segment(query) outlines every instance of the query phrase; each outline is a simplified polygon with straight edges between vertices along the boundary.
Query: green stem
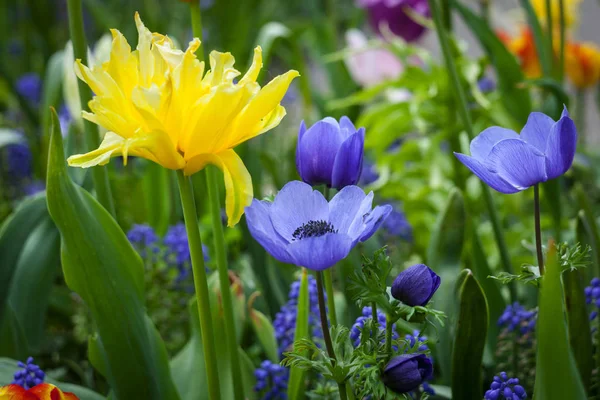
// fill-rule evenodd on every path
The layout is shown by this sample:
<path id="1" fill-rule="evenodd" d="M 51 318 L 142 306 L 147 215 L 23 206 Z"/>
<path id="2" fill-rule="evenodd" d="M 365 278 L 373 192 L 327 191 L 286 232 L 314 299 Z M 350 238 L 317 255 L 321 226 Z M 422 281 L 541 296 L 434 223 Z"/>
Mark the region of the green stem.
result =
<path id="1" fill-rule="evenodd" d="M 540 275 L 544 275 L 544 264 L 542 246 L 541 230 L 540 213 L 540 203 L 539 188 L 539 184 L 534 184 L 534 208 L 535 230 L 536 246 L 537 258 L 539 267 Z"/>
<path id="2" fill-rule="evenodd" d="M 203 36 L 202 29 L 202 20 L 201 16 L 200 3 L 197 1 L 190 1 L 190 7 L 191 21 L 193 36 L 198 38 L 202 41 Z M 204 54 L 204 47 L 205 47 L 202 43 L 200 48 L 196 51 L 196 55 L 199 61 L 203 61 L 205 59 Z"/>
<path id="3" fill-rule="evenodd" d="M 565 52 L 566 40 L 565 11 L 564 0 L 559 0 L 559 28 L 560 32 L 559 41 L 560 39 L 559 48 L 559 77 L 561 82 L 563 81 L 564 77 Z"/>
<path id="4" fill-rule="evenodd" d="M 200 322 L 207 380 L 209 396 L 210 400 L 216 400 L 220 399 L 220 389 L 211 312 L 208 287 L 201 239 L 197 219 L 196 209 L 193 194 L 193 189 L 188 177 L 185 177 L 182 170 L 177 170 L 177 176 L 180 195 L 184 216 L 190 251 L 194 283 Z"/>
<path id="5" fill-rule="evenodd" d="M 244 400 L 244 392 L 242 374 L 238 354 L 238 347 L 233 306 L 226 254 L 227 253 L 221 217 L 221 205 L 219 197 L 219 187 L 215 168 L 210 167 L 205 169 L 211 215 L 217 266 L 221 290 L 225 330 L 225 334 L 230 353 L 234 394 L 236 400 Z"/>
<path id="6" fill-rule="evenodd" d="M 490 4 L 491 0 L 480 0 L 480 5 L 481 15 L 484 20 L 488 25 L 490 21 Z"/>
<path id="7" fill-rule="evenodd" d="M 428 0 L 429 5 L 431 10 L 438 37 L 447 69 L 450 75 L 452 85 L 457 97 L 459 114 L 470 138 L 474 138 L 474 132 L 473 127 L 468 109 L 466 96 L 460 80 L 450 46 L 449 39 L 441 21 L 439 8 L 435 0 Z M 504 270 L 512 275 L 513 271 L 508 251 L 495 205 L 489 188 L 484 182 L 480 180 L 481 189 L 488 211 Z M 516 291 L 515 282 L 508 285 L 511 296 L 511 301 L 516 301 Z"/>
<path id="8" fill-rule="evenodd" d="M 546 6 L 546 23 L 547 31 L 548 51 L 550 55 L 552 60 L 554 61 L 553 36 L 553 28 L 552 9 L 551 4 L 553 0 L 546 0 L 545 4 Z"/>
<path id="9" fill-rule="evenodd" d="M 327 311 L 325 305 L 323 281 L 323 275 L 322 271 L 317 271 L 316 273 L 318 302 L 321 325 L 323 333 L 323 336 L 327 351 L 333 365 L 334 367 L 337 362 L 333 346 L 328 323 L 327 318 Z M 338 387 L 341 400 L 347 400 L 346 388 L 344 382 L 338 382 Z"/>
<path id="10" fill-rule="evenodd" d="M 80 59 L 82 63 L 87 65 L 87 48 L 84 30 L 81 0 L 68 0 L 69 27 L 75 60 Z M 116 213 L 113 201 L 106 167 L 97 166 L 92 169 L 92 176 L 94 187 L 98 200 L 109 213 L 116 218 Z M 84 119 L 84 132 L 86 151 L 96 150 L 100 144 L 99 134 L 97 125 Z M 78 88 L 81 106 L 82 110 L 87 110 L 87 105 L 92 99 L 92 94 L 90 90 L 83 81 L 78 79 Z"/>
<path id="11" fill-rule="evenodd" d="M 579 134 L 579 139 L 581 146 L 586 144 L 585 111 L 586 107 L 585 95 L 585 91 L 579 88 L 576 93 L 575 104 L 575 125 Z"/>
<path id="12" fill-rule="evenodd" d="M 378 323 L 377 306 L 375 302 L 372 302 L 371 305 L 371 309 L 374 327 L 374 330 L 375 338 L 377 337 L 378 329 Z"/>
<path id="13" fill-rule="evenodd" d="M 388 314 L 386 322 L 386 330 L 385 349 L 386 357 L 391 358 L 392 354 L 392 339 L 393 329 L 394 323 L 392 323 Z"/>

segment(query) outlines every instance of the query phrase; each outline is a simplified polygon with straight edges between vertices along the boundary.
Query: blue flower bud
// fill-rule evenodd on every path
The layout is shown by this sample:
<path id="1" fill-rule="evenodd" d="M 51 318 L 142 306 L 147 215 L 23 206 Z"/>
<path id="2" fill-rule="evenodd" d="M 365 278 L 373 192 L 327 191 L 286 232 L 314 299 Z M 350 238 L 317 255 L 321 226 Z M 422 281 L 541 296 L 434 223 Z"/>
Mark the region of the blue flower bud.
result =
<path id="1" fill-rule="evenodd" d="M 431 361 L 425 354 L 419 353 L 405 354 L 397 356 L 391 359 L 384 369 L 382 378 L 384 383 L 388 388 L 397 393 L 406 393 L 416 389 L 427 379 L 430 378 L 433 372 L 433 366 Z"/>
<path id="2" fill-rule="evenodd" d="M 441 279 L 437 274 L 424 264 L 417 264 L 401 272 L 396 278 L 392 286 L 391 292 L 393 297 L 410 306 L 423 306 L 427 304 L 440 285 Z"/>
<path id="3" fill-rule="evenodd" d="M 363 160 L 363 154 L 365 135 L 365 128 L 357 130 L 351 121 L 344 115 L 339 122 L 330 117 L 325 118 L 307 129 L 303 121 L 300 127 L 296 155 L 296 164 L 299 175 L 303 181 L 313 186 L 323 184 L 339 190 L 348 185 L 355 185 L 361 176 Z"/>

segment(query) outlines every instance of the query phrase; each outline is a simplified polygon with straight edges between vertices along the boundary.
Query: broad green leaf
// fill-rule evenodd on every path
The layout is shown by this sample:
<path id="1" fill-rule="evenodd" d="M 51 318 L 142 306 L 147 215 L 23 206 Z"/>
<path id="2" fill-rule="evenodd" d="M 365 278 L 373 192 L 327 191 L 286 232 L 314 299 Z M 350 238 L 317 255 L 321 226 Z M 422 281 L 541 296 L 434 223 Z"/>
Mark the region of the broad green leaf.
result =
<path id="1" fill-rule="evenodd" d="M 0 355 L 9 357 L 25 359 L 26 357 L 30 355 L 27 345 L 27 339 L 20 320 L 9 302 L 6 306 L 5 309 L 4 323 L 0 327 Z"/>
<path id="2" fill-rule="evenodd" d="M 488 278 L 492 273 L 486 258 L 481 241 L 478 234 L 473 227 L 472 234 L 472 271 L 474 276 L 481 286 L 488 302 L 489 316 L 491 323 L 488 330 L 487 347 L 491 355 L 496 351 L 497 338 L 500 330 L 496 323 L 502 314 L 506 306 L 506 302 L 502 294 L 498 281 Z"/>
<path id="3" fill-rule="evenodd" d="M 40 223 L 36 226 L 27 239 L 16 267 L 9 293 L 9 302 L 25 334 L 29 351 L 33 354 L 37 354 L 40 350 L 45 334 L 45 324 L 50 295 L 55 278 L 59 270 L 60 260 L 60 239 L 59 234 L 50 217 L 46 215 Z"/>
<path id="4" fill-rule="evenodd" d="M 309 321 L 309 313 L 310 307 L 308 289 L 308 276 L 306 268 L 302 268 L 302 275 L 298 298 L 297 308 L 296 327 L 294 337 L 294 341 L 304 338 L 310 338 Z M 299 400 L 304 398 L 305 384 L 305 379 L 306 371 L 297 367 L 291 366 L 290 371 L 287 396 L 291 400 Z"/>
<path id="5" fill-rule="evenodd" d="M 567 328 L 567 324 L 564 317 L 565 313 L 563 290 L 561 283 L 561 271 L 554 242 L 550 242 L 548 248 L 546 267 L 545 273 L 541 280 L 541 285 L 538 304 L 539 308 L 536 331 L 537 345 L 535 384 L 533 397 L 537 400 L 585 399 L 587 398 L 574 356 L 571 350 Z"/>
<path id="6" fill-rule="evenodd" d="M 51 378 L 47 377 L 43 380 L 47 383 L 53 384 L 65 392 L 72 392 L 81 400 L 104 400 L 106 397 L 84 387 L 68 383 L 63 383 Z M 12 383 L 14 373 L 18 370 L 17 361 L 9 358 L 0 358 L 0 387 Z"/>
<path id="7" fill-rule="evenodd" d="M 171 196 L 170 171 L 153 162 L 146 162 L 142 183 L 146 209 L 147 223 L 154 228 L 159 235 L 164 235 L 166 232 L 170 223 L 173 197 Z"/>
<path id="8" fill-rule="evenodd" d="M 498 80 L 498 89 L 502 95 L 503 103 L 504 107 L 512 114 L 519 124 L 523 124 L 527 119 L 532 107 L 529 91 L 521 85 L 524 79 L 523 73 L 514 55 L 510 53 L 494 32 L 490 26 L 484 19 L 477 15 L 469 8 L 454 0 L 453 5 L 486 52 L 496 71 L 496 75 Z"/>
<path id="9" fill-rule="evenodd" d="M 4 128 L 0 128 L 0 148 L 8 145 L 20 143 L 26 142 L 24 136 L 17 131 L 12 129 Z"/>
<path id="10" fill-rule="evenodd" d="M 164 343 L 157 339 L 157 332 L 145 313 L 144 305 L 143 266 L 142 261 L 110 214 L 87 192 L 73 183 L 67 174 L 61 134 L 57 114 L 53 112 L 53 125 L 47 176 L 47 199 L 48 209 L 61 235 L 61 258 L 66 284 L 81 296 L 90 311 L 105 351 L 108 381 L 116 399 L 129 399 L 136 398 L 169 400 L 179 398 L 171 378 Z"/>
<path id="11" fill-rule="evenodd" d="M 278 346 L 275 337 L 275 331 L 271 322 L 264 314 L 259 311 L 254 309 L 250 309 L 250 320 L 256 336 L 267 356 L 274 364 L 279 362 Z"/>
<path id="12" fill-rule="evenodd" d="M 568 329 L 572 353 L 574 357 L 584 386 L 588 392 L 591 384 L 591 375 L 593 367 L 593 347 L 591 335 L 581 334 L 583 332 L 590 332 L 590 324 L 588 311 L 586 305 L 586 298 L 584 292 L 585 285 L 584 271 L 580 269 L 576 270 L 567 270 L 563 272 L 562 277 L 564 288 L 565 302 L 567 317 Z"/>
<path id="13" fill-rule="evenodd" d="M 444 327 L 438 326 L 437 362 L 440 364 L 442 383 L 450 383 L 451 375 L 452 349 L 452 330 L 455 324 L 457 302 L 455 290 L 461 267 L 461 257 L 464 241 L 464 234 L 466 227 L 466 215 L 463 195 L 458 189 L 453 189 L 450 194 L 446 204 L 438 218 L 432 232 L 427 254 L 427 263 L 441 278 L 440 287 L 433 298 L 434 307 L 444 311 L 449 318 Z"/>
<path id="14" fill-rule="evenodd" d="M 473 274 L 470 270 L 464 270 L 461 275 L 467 274 L 459 290 L 459 313 L 455 335 L 452 364 L 452 391 L 454 398 L 465 400 L 480 400 L 482 383 L 482 364 L 483 354 L 487 338 L 487 331 L 489 320 L 487 301 L 482 289 Z"/>
<path id="15" fill-rule="evenodd" d="M 5 221 L 0 229 L 0 325 L 2 323 L 5 306 L 8 298 L 11 282 L 20 256 L 25 243 L 31 232 L 48 213 L 46 206 L 46 200 L 45 195 L 41 194 L 34 197 L 24 200 L 9 218 Z"/>
<path id="16" fill-rule="evenodd" d="M 592 266 L 589 268 L 588 277 L 595 277 L 600 276 L 600 235 L 597 223 L 594 215 L 594 211 L 590 202 L 583 188 L 580 184 L 576 184 L 575 191 L 580 210 L 579 215 L 579 219 L 588 239 L 587 241 L 583 241 L 579 234 L 577 239 L 582 243 L 588 243 L 592 248 Z"/>
<path id="17" fill-rule="evenodd" d="M 430 385 L 431 387 L 435 392 L 435 398 L 439 397 L 442 398 L 448 399 L 452 400 L 452 395 L 451 388 L 447 386 L 435 385 Z"/>

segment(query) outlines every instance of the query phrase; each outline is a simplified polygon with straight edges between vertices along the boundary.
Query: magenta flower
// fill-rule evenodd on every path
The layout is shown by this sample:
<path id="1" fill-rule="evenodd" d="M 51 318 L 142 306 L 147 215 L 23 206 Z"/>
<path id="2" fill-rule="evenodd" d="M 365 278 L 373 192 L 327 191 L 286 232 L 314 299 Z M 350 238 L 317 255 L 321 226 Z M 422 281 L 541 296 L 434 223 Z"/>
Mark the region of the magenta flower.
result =
<path id="1" fill-rule="evenodd" d="M 406 8 L 410 8 L 416 13 L 426 17 L 430 17 L 430 12 L 427 0 L 357 0 L 358 6 L 367 9 L 370 22 L 374 29 L 380 32 L 382 25 L 387 25 L 394 34 L 409 42 L 417 40 L 424 32 L 426 28 L 412 19 L 405 11 Z"/>

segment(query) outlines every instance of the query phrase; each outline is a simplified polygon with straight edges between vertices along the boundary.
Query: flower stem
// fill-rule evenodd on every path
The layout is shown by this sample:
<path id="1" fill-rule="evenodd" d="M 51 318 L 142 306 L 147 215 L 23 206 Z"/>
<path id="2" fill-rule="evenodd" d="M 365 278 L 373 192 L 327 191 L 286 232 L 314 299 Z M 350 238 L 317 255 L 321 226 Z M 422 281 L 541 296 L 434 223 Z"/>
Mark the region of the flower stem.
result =
<path id="1" fill-rule="evenodd" d="M 374 330 L 376 336 L 378 332 L 378 323 L 377 306 L 375 302 L 372 302 L 371 305 L 371 309 L 374 327 Z"/>
<path id="2" fill-rule="evenodd" d="M 392 343 L 393 325 L 394 325 L 391 321 L 388 314 L 386 320 L 386 332 L 385 351 L 388 358 L 391 358 L 392 354 Z"/>
<path id="3" fill-rule="evenodd" d="M 321 325 L 323 332 L 323 336 L 328 354 L 333 365 L 337 362 L 334 351 L 330 333 L 327 318 L 327 313 L 324 296 L 323 277 L 322 271 L 316 271 L 317 289 L 317 293 Z M 341 400 L 346 400 L 347 398 L 345 384 L 338 382 L 338 387 Z"/>
<path id="4" fill-rule="evenodd" d="M 560 33 L 559 40 L 560 40 L 559 47 L 559 78 L 562 83 L 564 78 L 565 56 L 566 37 L 565 14 L 565 9 L 564 0 L 559 0 L 559 29 Z"/>
<path id="5" fill-rule="evenodd" d="M 451 79 L 450 80 L 457 97 L 459 114 L 463 122 L 466 131 L 471 139 L 475 136 L 470 116 L 465 93 L 459 77 L 454 58 L 452 54 L 448 37 L 441 20 L 439 7 L 436 0 L 428 0 L 436 29 L 442 50 L 445 63 Z M 503 266 L 505 272 L 512 274 L 513 270 L 497 211 L 490 190 L 488 186 L 480 180 L 481 189 L 486 204 Z M 516 301 L 516 284 L 513 282 L 508 285 L 510 293 L 511 301 Z"/>
<path id="6" fill-rule="evenodd" d="M 586 145 L 586 133 L 585 122 L 586 116 L 585 109 L 586 111 L 585 91 L 582 89 L 578 89 L 576 93 L 575 102 L 575 125 L 579 134 L 580 145 Z"/>
<path id="7" fill-rule="evenodd" d="M 221 207 L 218 190 L 219 188 L 215 169 L 210 167 L 205 169 L 210 207 L 218 273 L 221 290 L 225 332 L 231 360 L 232 376 L 234 395 L 235 400 L 244 400 L 244 393 L 242 376 L 238 353 L 238 347 L 230 284 L 226 253 L 226 248 L 221 217 Z"/>
<path id="8" fill-rule="evenodd" d="M 535 225 L 536 249 L 540 275 L 544 275 L 544 264 L 542 248 L 541 228 L 540 217 L 540 203 L 539 188 L 539 184 L 534 184 L 534 203 Z"/>
<path id="9" fill-rule="evenodd" d="M 84 30 L 81 0 L 68 0 L 67 4 L 68 8 L 69 24 L 70 35 L 73 47 L 74 59 L 80 59 L 83 64 L 87 65 L 87 48 Z M 116 214 L 112 196 L 106 167 L 97 166 L 91 169 L 93 183 L 97 198 L 100 203 L 114 218 Z M 84 119 L 84 136 L 86 151 L 94 150 L 99 147 L 100 141 L 98 127 L 93 123 Z M 79 95 L 82 110 L 88 110 L 87 105 L 92 98 L 92 94 L 90 90 L 83 81 L 77 78 Z"/>
<path id="10" fill-rule="evenodd" d="M 323 271 L 324 279 L 324 284 L 327 295 L 327 302 L 329 314 L 329 318 L 332 326 L 337 325 L 337 317 L 336 312 L 334 292 L 332 280 L 332 268 Z M 324 196 L 327 201 L 331 200 L 330 199 L 330 191 L 326 185 L 324 188 Z"/>
<path id="11" fill-rule="evenodd" d="M 209 291 L 207 283 L 201 239 L 197 221 L 196 209 L 193 196 L 193 190 L 188 177 L 185 177 L 182 170 L 178 170 L 177 175 L 179 190 L 189 244 L 192 266 L 193 276 L 201 329 L 207 379 L 208 389 L 210 399 L 216 400 L 220 399 L 220 389 L 216 354 L 209 296 Z"/>
<path id="12" fill-rule="evenodd" d="M 552 8 L 551 6 L 552 0 L 545 0 L 546 12 L 546 19 L 548 50 L 552 60 L 554 61 L 554 57 L 553 38 L 553 27 Z M 553 65 L 555 65 L 554 63 L 553 61 Z"/>

